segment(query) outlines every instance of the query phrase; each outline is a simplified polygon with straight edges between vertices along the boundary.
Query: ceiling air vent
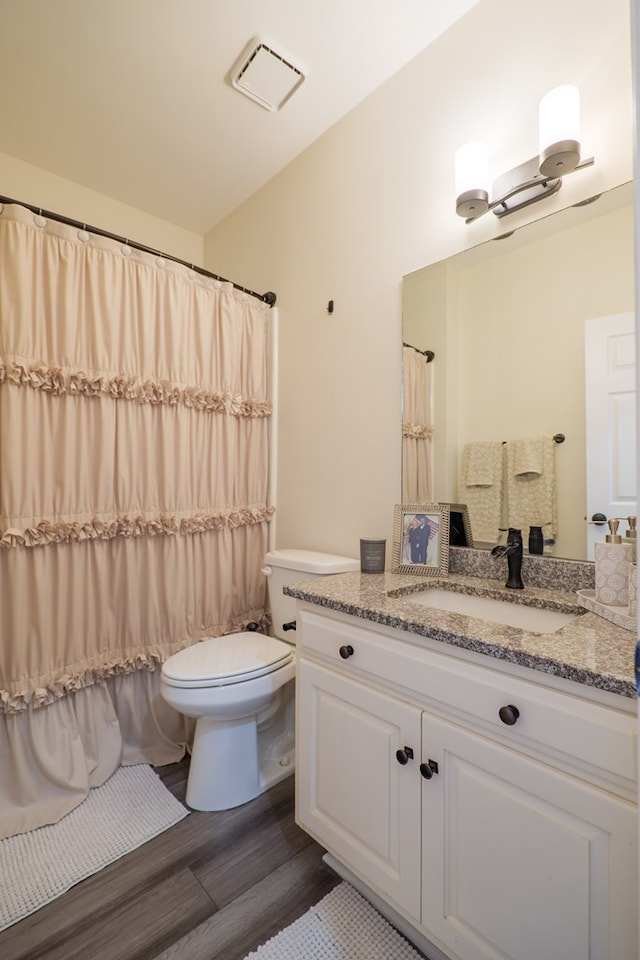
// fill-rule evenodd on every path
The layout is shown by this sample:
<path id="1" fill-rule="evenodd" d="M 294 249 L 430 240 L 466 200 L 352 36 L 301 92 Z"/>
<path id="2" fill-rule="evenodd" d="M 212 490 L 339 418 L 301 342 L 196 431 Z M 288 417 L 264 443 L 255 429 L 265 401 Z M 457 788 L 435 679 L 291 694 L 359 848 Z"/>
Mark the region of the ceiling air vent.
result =
<path id="1" fill-rule="evenodd" d="M 301 70 L 263 41 L 255 39 L 248 46 L 234 65 L 229 75 L 230 83 L 234 88 L 270 111 L 276 111 L 281 108 L 304 81 L 305 75 Z"/>

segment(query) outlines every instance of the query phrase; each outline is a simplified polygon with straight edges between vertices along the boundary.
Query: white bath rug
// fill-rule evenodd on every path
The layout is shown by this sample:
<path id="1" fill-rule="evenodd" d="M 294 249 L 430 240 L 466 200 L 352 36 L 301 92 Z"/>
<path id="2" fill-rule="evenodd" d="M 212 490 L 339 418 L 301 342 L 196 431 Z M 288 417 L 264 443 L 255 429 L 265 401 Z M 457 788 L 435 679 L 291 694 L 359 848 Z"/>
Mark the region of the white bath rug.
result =
<path id="1" fill-rule="evenodd" d="M 102 786 L 92 789 L 84 801 L 57 823 L 0 841 L 0 930 L 5 929 L 59 896 L 78 883 L 167 829 L 185 817 L 189 811 L 173 797 L 153 770 L 145 764 L 119 768 Z"/>
<path id="2" fill-rule="evenodd" d="M 343 960 L 423 960 L 423 955 L 419 953 L 348 883 L 342 882 L 318 903 L 292 924 L 247 956 L 246 960 Z"/>

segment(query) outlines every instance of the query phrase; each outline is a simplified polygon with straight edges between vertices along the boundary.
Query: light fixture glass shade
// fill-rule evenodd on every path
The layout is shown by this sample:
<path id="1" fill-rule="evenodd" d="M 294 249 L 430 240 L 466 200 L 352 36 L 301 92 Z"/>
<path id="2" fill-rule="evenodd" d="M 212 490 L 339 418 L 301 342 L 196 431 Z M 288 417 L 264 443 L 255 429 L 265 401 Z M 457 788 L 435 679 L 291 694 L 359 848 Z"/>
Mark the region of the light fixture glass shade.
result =
<path id="1" fill-rule="evenodd" d="M 539 108 L 539 148 L 540 172 L 546 176 L 561 177 L 575 168 L 580 161 L 580 97 L 578 87 L 571 85 L 563 85 L 552 90 L 542 98 Z"/>
<path id="2" fill-rule="evenodd" d="M 455 153 L 456 210 L 459 215 L 469 218 L 474 218 L 483 214 L 488 210 L 489 202 L 489 191 L 488 150 L 485 143 L 477 141 L 465 143 Z"/>

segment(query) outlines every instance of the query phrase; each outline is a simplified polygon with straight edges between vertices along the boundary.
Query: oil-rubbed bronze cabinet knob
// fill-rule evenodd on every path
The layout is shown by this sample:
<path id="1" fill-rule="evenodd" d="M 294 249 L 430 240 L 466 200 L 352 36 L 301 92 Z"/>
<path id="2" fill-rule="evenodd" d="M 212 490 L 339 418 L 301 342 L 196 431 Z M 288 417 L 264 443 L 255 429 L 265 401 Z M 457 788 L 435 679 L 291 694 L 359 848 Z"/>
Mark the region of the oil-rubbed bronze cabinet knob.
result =
<path id="1" fill-rule="evenodd" d="M 516 706 L 510 704 L 501 707 L 498 712 L 501 721 L 507 725 L 514 725 L 519 718 L 520 712 Z"/>
<path id="2" fill-rule="evenodd" d="M 432 779 L 433 775 L 439 773 L 438 764 L 435 760 L 430 759 L 425 763 L 421 763 L 419 769 L 422 777 L 428 780 Z"/>
<path id="3" fill-rule="evenodd" d="M 339 648 L 339 652 L 340 656 L 344 659 L 348 659 L 350 657 L 354 654 L 354 648 L 350 645 L 344 645 Z"/>

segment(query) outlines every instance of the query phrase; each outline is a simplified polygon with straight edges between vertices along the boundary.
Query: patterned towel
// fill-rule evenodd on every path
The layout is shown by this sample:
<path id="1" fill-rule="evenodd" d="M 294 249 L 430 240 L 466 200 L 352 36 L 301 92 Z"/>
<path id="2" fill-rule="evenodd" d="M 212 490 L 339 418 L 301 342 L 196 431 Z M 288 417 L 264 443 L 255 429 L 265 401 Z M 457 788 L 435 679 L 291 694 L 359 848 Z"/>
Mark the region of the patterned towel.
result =
<path id="1" fill-rule="evenodd" d="M 463 448 L 459 490 L 459 501 L 467 504 L 472 535 L 475 541 L 487 541 L 493 543 L 498 541 L 501 516 L 503 485 L 503 444 L 499 441 L 481 441 L 466 444 Z"/>
<path id="2" fill-rule="evenodd" d="M 509 441 L 506 445 L 507 471 L 507 514 L 508 526 L 521 529 L 526 536 L 530 526 L 542 526 L 545 539 L 555 539 L 557 534 L 557 512 L 555 454 L 555 443 L 551 437 L 537 437 L 526 440 Z M 523 466 L 536 469 L 522 470 Z"/>

